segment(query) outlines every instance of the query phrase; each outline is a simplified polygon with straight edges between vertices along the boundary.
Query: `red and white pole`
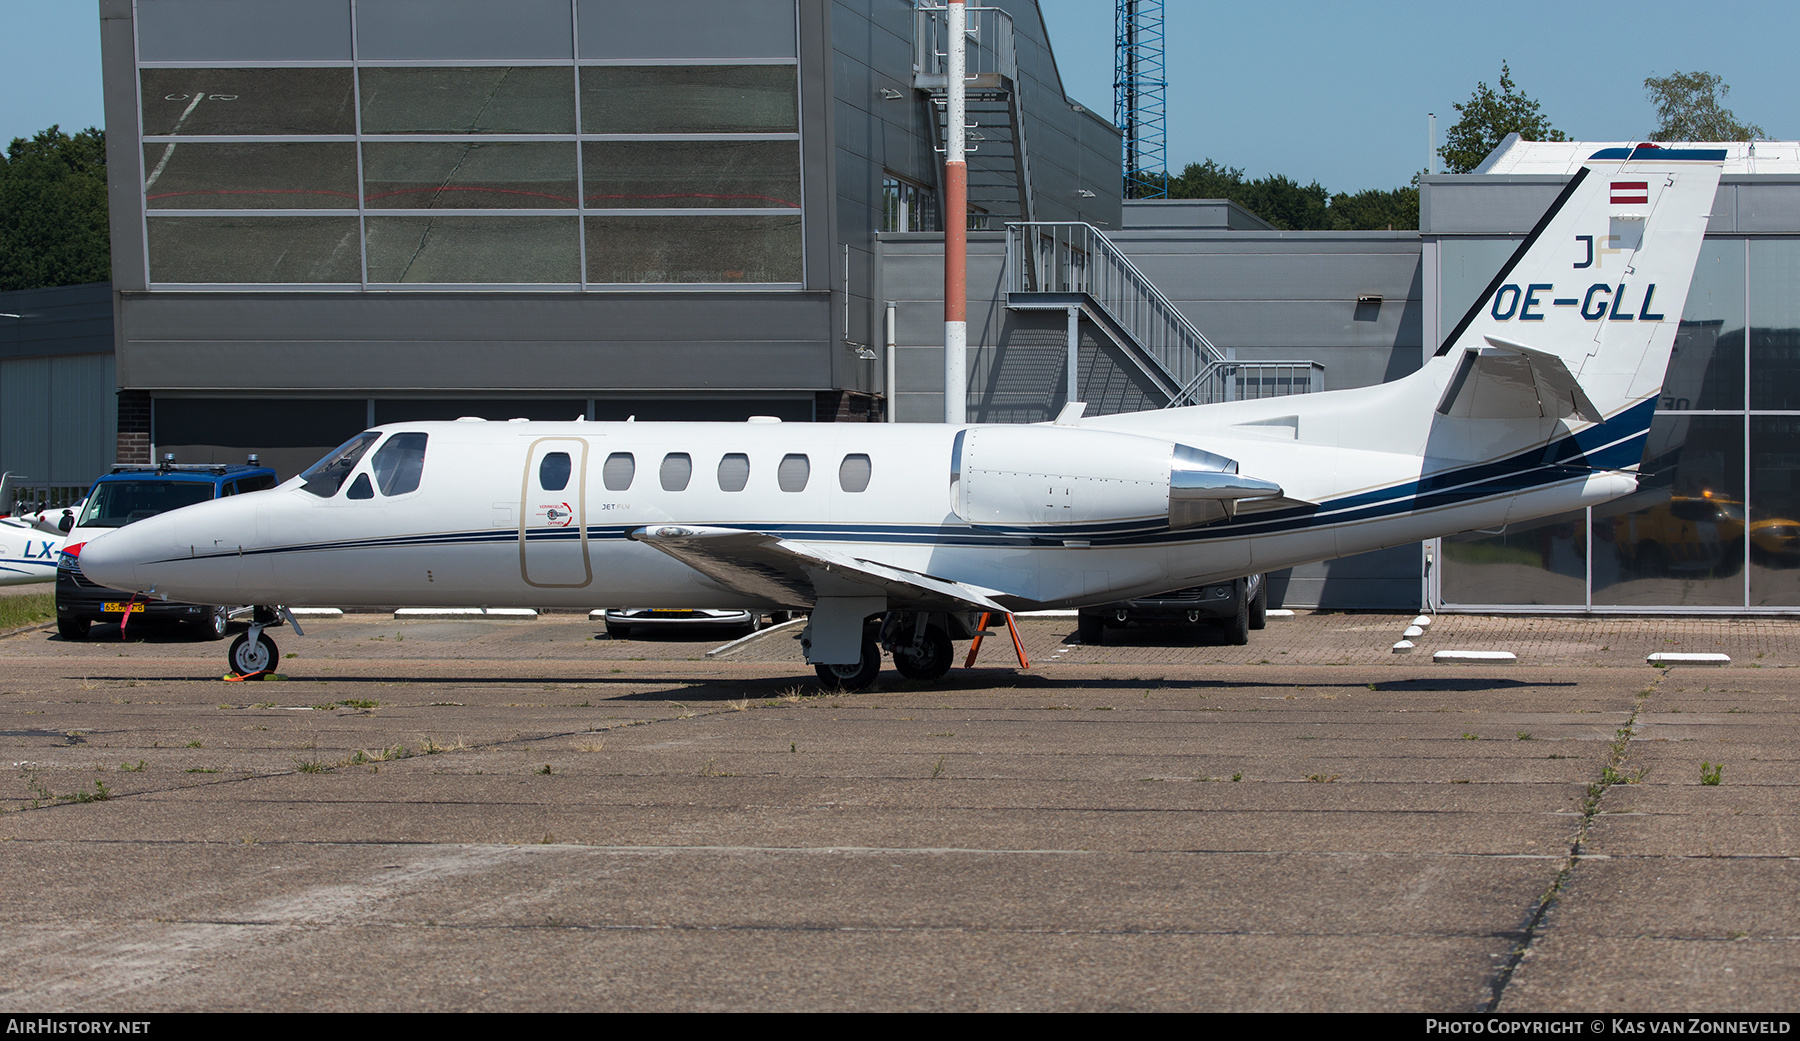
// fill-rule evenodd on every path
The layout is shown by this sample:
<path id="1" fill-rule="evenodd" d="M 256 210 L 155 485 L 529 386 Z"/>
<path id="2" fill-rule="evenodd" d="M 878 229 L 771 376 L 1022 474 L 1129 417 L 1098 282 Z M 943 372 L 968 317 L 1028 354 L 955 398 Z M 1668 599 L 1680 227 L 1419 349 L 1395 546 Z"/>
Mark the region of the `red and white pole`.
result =
<path id="1" fill-rule="evenodd" d="M 948 46 L 945 188 L 945 306 L 944 415 L 946 424 L 965 424 L 967 417 L 967 334 L 966 311 L 967 289 L 967 168 L 965 158 L 966 95 L 966 9 L 964 0 L 948 0 L 946 13 Z"/>

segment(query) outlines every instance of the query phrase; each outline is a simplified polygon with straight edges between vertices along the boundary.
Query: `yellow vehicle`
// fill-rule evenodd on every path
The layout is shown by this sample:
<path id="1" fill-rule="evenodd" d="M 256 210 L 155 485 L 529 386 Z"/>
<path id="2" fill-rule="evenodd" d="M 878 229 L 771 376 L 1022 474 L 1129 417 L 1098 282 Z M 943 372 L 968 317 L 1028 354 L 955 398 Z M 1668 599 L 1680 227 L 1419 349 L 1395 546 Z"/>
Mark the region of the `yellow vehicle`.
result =
<path id="1" fill-rule="evenodd" d="M 1644 576 L 1703 571 L 1721 575 L 1733 574 L 1742 565 L 1746 525 L 1744 504 L 1705 492 L 1698 496 L 1674 496 L 1652 507 L 1613 518 L 1614 540 L 1625 563 Z"/>

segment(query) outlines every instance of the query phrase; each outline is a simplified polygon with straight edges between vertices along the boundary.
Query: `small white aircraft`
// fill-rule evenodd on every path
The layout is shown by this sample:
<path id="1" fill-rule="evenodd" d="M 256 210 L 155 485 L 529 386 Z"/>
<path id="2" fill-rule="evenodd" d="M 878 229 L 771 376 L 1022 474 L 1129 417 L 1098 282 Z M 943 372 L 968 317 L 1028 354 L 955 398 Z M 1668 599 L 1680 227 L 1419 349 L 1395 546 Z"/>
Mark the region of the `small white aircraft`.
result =
<path id="1" fill-rule="evenodd" d="M 57 558 L 63 547 L 64 538 L 61 533 L 46 532 L 39 527 L 20 518 L 0 517 L 0 586 L 54 581 Z"/>
<path id="2" fill-rule="evenodd" d="M 1083 419 L 1076 404 L 1046 425 L 944 425 L 459 422 L 391 424 L 364 432 L 282 487 L 182 508 L 108 533 L 74 550 L 89 579 L 110 587 L 193 602 L 264 604 L 230 652 L 234 672 L 266 671 L 279 657 L 264 628 L 293 620 L 285 605 L 706 606 L 811 610 L 804 652 L 827 685 L 861 687 L 874 680 L 884 646 L 907 677 L 939 678 L 978 614 L 1098 604 L 1568 511 L 1631 493 L 1724 159 L 1723 150 L 1643 145 L 1595 152 L 1428 363 L 1413 375 L 1376 387 Z"/>

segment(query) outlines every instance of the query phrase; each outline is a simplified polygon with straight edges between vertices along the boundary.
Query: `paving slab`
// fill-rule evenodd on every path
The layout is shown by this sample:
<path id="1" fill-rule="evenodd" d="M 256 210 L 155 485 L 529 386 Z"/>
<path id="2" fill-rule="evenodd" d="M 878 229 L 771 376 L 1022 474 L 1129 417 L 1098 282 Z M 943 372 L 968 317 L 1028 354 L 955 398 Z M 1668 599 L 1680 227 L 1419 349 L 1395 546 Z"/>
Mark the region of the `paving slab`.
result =
<path id="1" fill-rule="evenodd" d="M 1797 949 L 1796 705 L 1785 668 L 1800 664 L 1800 624 L 1777 620 L 1435 616 L 1419 647 L 1513 650 L 1518 664 L 1437 666 L 1387 649 L 1414 616 L 1298 613 L 1233 648 L 1189 627 L 1114 629 L 1100 647 L 1080 645 L 1067 617 L 1021 619 L 1031 670 L 1012 663 L 1010 641 L 988 641 L 978 666 L 929 687 L 887 674 L 870 692 L 823 694 L 785 631 L 707 659 L 719 641 L 683 636 L 609 641 L 585 615 L 548 612 L 532 625 L 350 614 L 280 631 L 282 680 L 222 683 L 223 645 L 153 632 L 67 644 L 43 629 L 0 638 L 0 923 L 16 954 L 0 970 L 0 1007 L 8 1010 L 1047 1009 L 1294 1010 L 1760 1009 L 1791 1007 Z M 1657 650 L 1730 654 L 1731 666 L 1648 666 Z M 1720 785 L 1702 785 L 1700 763 L 1725 764 Z"/>

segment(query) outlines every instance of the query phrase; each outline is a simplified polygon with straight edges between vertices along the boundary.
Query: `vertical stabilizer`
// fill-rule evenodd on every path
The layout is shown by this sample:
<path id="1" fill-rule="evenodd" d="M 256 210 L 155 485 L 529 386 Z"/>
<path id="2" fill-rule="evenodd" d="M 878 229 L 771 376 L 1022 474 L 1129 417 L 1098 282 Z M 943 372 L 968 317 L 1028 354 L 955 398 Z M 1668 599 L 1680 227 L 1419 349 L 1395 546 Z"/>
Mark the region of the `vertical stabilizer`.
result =
<path id="1" fill-rule="evenodd" d="M 1538 398 L 1561 391 L 1575 414 L 1590 421 L 1610 417 L 1658 396 L 1726 155 L 1724 149 L 1666 148 L 1648 144 L 1595 151 L 1437 352 L 1460 361 L 1459 372 L 1439 410 L 1455 415 L 1460 381 L 1472 373 L 1503 370 L 1509 363 L 1534 374 Z"/>

